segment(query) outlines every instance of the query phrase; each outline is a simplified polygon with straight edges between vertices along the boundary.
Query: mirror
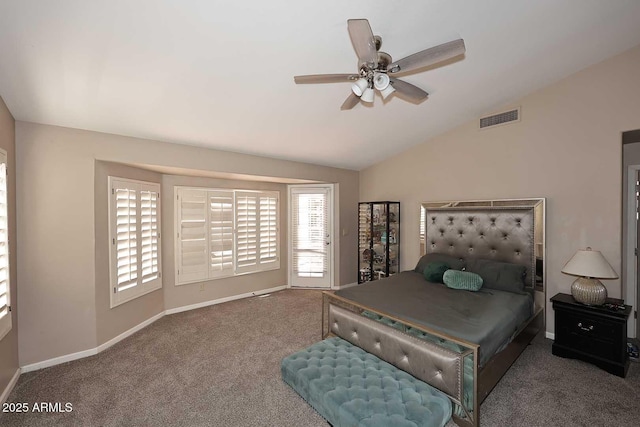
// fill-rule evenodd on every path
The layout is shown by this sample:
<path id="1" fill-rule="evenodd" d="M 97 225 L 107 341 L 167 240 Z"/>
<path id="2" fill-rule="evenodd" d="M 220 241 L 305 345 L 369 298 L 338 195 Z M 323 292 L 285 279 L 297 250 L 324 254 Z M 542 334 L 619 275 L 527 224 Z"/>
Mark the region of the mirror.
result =
<path id="1" fill-rule="evenodd" d="M 426 253 L 426 246 L 425 242 L 426 230 L 426 213 L 427 209 L 448 208 L 456 208 L 509 207 L 520 208 L 529 207 L 533 209 L 534 215 L 534 241 L 535 263 L 535 291 L 544 291 L 546 282 L 545 265 L 544 259 L 546 250 L 545 243 L 545 198 L 531 198 L 529 199 L 507 199 L 485 200 L 461 201 L 447 201 L 425 202 L 421 202 L 420 223 L 419 229 L 420 253 L 421 256 Z"/>

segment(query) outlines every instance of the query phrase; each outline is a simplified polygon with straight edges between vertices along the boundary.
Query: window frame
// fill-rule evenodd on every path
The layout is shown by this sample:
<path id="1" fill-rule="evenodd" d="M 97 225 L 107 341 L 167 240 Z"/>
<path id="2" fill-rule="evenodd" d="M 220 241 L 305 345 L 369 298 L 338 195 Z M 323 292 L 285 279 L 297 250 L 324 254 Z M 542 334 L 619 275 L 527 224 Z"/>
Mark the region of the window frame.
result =
<path id="1" fill-rule="evenodd" d="M 214 188 L 204 187 L 174 186 L 174 248 L 175 286 L 181 286 L 195 283 L 199 283 L 281 269 L 280 226 L 281 217 L 280 206 L 280 190 L 253 190 L 230 188 Z M 182 195 L 186 192 L 195 192 L 204 192 L 207 206 L 206 211 L 206 233 L 205 237 L 207 256 L 206 274 L 198 277 L 183 280 L 181 276 L 182 260 L 182 238 L 180 234 L 183 225 L 182 216 Z M 211 235 L 212 231 L 211 208 L 211 195 L 231 194 L 232 202 L 231 210 L 233 219 L 232 232 L 232 267 L 222 271 L 211 269 Z M 255 195 L 256 199 L 257 232 L 256 253 L 256 261 L 255 266 L 238 266 L 238 198 L 246 195 Z M 261 262 L 261 230 L 260 213 L 261 201 L 263 197 L 275 198 L 275 256 L 267 257 L 267 261 Z M 268 237 L 272 236 L 272 218 L 270 214 L 266 220 L 270 224 Z M 199 271 L 205 271 L 204 267 Z"/>
<path id="2" fill-rule="evenodd" d="M 9 225 L 9 197 L 8 193 L 9 189 L 8 182 L 9 172 L 7 152 L 3 149 L 0 149 L 0 164 L 5 164 L 5 174 L 4 181 L 5 185 L 4 192 L 6 200 L 4 200 L 4 206 L 5 212 L 2 213 L 6 219 L 4 234 L 4 242 L 6 250 L 6 266 L 2 267 L 6 269 L 6 289 L 5 293 L 6 301 L 6 311 L 0 318 L 0 341 L 12 330 L 11 288 L 11 280 L 10 267 L 11 259 L 9 233 L 10 228 Z"/>
<path id="3" fill-rule="evenodd" d="M 110 247 L 109 254 L 109 277 L 110 309 L 126 303 L 163 287 L 162 278 L 161 217 L 161 187 L 160 183 L 132 179 L 113 176 L 108 176 L 108 191 L 109 243 Z M 135 191 L 136 209 L 135 213 L 136 227 L 136 273 L 135 284 L 119 292 L 118 275 L 117 232 L 116 187 Z M 152 245 L 152 252 L 157 253 L 157 270 L 151 274 L 156 276 L 150 279 L 144 275 L 143 252 L 144 239 L 142 226 L 143 222 L 142 192 L 156 192 L 155 203 L 156 216 L 155 223 L 156 227 L 155 246 L 155 252 Z"/>

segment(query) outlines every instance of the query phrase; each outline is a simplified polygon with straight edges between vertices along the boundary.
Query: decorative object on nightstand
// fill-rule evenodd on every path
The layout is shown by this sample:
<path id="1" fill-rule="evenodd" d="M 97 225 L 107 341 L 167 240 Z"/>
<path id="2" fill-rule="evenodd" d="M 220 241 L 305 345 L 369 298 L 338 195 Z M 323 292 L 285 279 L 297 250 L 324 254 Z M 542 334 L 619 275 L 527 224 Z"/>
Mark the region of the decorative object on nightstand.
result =
<path id="1" fill-rule="evenodd" d="M 573 283 L 571 288 L 571 292 L 575 300 L 586 305 L 602 305 L 607 298 L 607 288 L 597 279 L 617 279 L 618 275 L 600 252 L 587 247 L 585 250 L 578 250 L 574 256 L 563 267 L 562 272 L 570 275 L 579 276 Z"/>

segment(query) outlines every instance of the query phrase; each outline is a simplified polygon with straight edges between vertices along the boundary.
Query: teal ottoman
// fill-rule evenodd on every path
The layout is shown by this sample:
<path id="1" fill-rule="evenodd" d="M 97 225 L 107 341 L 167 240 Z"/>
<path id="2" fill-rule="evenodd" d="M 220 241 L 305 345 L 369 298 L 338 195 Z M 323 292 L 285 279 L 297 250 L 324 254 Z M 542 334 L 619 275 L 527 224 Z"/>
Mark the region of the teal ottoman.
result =
<path id="1" fill-rule="evenodd" d="M 283 380 L 299 394 L 321 415 L 335 427 L 369 426 L 373 427 L 404 426 L 443 427 L 451 418 L 452 404 L 447 396 L 433 387 L 417 379 L 392 365 L 338 337 L 332 337 L 282 359 L 281 369 Z"/>

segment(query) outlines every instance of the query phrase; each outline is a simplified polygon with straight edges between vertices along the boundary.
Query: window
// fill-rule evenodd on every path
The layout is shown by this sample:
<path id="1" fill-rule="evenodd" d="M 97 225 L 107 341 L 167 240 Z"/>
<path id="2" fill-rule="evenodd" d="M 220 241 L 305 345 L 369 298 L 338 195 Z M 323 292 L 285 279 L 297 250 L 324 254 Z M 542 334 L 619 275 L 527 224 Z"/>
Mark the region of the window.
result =
<path id="1" fill-rule="evenodd" d="M 420 250 L 420 254 L 422 255 L 426 253 L 426 212 L 425 208 L 421 203 L 420 210 L 419 232 Z"/>
<path id="2" fill-rule="evenodd" d="M 111 308 L 162 287 L 161 275 L 160 236 L 160 185 L 156 183 L 109 177 L 110 197 L 109 201 L 111 257 L 110 264 Z"/>
<path id="3" fill-rule="evenodd" d="M 279 253 L 278 201 L 280 195 L 276 192 L 176 187 L 176 285 L 184 284 L 219 278 L 280 268 Z"/>
<path id="4" fill-rule="evenodd" d="M 7 170 L 7 158 L 5 150 L 0 150 L 0 340 L 11 330 L 12 325 L 10 303 L 10 294 L 9 253 L 8 232 L 9 230 L 8 219 Z"/>
<path id="5" fill-rule="evenodd" d="M 426 231 L 426 214 L 425 207 L 421 205 L 420 208 L 420 212 L 419 233 L 421 245 L 425 243 L 426 235 L 425 237 Z"/>
<path id="6" fill-rule="evenodd" d="M 291 221 L 294 226 L 291 231 L 291 237 L 293 244 L 293 272 L 296 277 L 305 278 L 325 278 L 327 273 L 329 249 L 328 244 L 329 215 L 328 210 L 328 193 L 327 189 L 311 190 L 303 188 L 300 190 L 308 193 L 300 193 L 294 190 L 291 194 L 291 202 L 293 206 Z"/>

